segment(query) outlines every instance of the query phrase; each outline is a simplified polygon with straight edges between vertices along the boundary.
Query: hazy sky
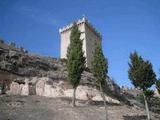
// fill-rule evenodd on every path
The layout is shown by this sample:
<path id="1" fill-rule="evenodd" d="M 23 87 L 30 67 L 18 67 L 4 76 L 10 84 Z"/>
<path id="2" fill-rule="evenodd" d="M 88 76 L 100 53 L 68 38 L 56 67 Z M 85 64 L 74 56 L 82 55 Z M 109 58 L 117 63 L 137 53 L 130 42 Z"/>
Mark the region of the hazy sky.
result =
<path id="1" fill-rule="evenodd" d="M 102 34 L 103 40 L 103 50 L 105 55 L 108 59 L 109 63 L 109 75 L 116 80 L 119 85 L 127 85 L 132 86 L 128 78 L 128 70 L 129 54 L 135 50 L 146 59 L 150 60 L 153 64 L 153 67 L 159 77 L 160 61 L 160 0 L 56 0 L 0 0 L 0 37 L 4 39 L 7 43 L 12 41 L 16 42 L 17 46 L 22 46 L 28 50 L 29 52 L 56 57 L 60 57 L 60 39 L 58 31 L 59 28 L 70 23 L 75 20 L 80 19 L 84 13 L 87 18 L 95 27 Z"/>

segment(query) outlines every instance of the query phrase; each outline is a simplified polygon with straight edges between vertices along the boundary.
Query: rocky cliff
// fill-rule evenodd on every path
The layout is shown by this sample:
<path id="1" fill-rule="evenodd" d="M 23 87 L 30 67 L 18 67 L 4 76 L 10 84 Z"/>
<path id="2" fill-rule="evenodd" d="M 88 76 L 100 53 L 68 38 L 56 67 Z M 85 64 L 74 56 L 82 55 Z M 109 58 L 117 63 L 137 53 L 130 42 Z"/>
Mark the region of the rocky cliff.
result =
<path id="1" fill-rule="evenodd" d="M 68 83 L 66 78 L 67 74 L 66 68 L 65 66 L 65 62 L 66 61 L 55 58 L 36 55 L 30 54 L 23 48 L 22 47 L 18 48 L 16 46 L 14 43 L 8 44 L 4 43 L 1 39 L 0 44 L 0 89 L 1 93 L 13 94 L 28 95 L 36 95 L 52 97 L 71 97 L 73 92 L 71 87 Z M 95 83 L 95 79 L 91 73 L 85 71 L 82 75 L 82 79 L 80 85 L 77 89 L 77 98 L 79 99 L 100 101 L 101 99 L 98 88 Z M 107 78 L 105 83 L 104 84 L 104 90 L 106 94 L 106 99 L 110 102 L 119 103 L 119 100 L 125 99 L 124 98 L 121 94 L 120 87 L 110 79 L 108 78 Z"/>

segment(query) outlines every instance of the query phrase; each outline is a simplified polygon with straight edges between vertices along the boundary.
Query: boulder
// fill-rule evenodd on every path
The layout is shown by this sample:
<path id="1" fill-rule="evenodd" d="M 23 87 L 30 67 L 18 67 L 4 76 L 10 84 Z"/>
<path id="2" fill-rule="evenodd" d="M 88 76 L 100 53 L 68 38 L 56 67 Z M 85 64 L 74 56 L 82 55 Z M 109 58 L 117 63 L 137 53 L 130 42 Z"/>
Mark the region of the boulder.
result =
<path id="1" fill-rule="evenodd" d="M 22 87 L 20 94 L 23 95 L 29 95 L 29 87 L 28 83 L 25 83 Z"/>
<path id="2" fill-rule="evenodd" d="M 6 52 L 4 50 L 0 48 L 0 55 L 2 55 L 2 53 Z"/>
<path id="3" fill-rule="evenodd" d="M 29 85 L 29 79 L 25 79 L 25 84 L 23 84 L 19 82 L 20 83 L 13 81 L 10 85 L 10 91 L 9 89 L 8 94 L 17 95 L 35 95 L 36 93 L 35 86 L 31 85 Z"/>
<path id="4" fill-rule="evenodd" d="M 15 64 L 13 64 L 7 61 L 1 61 L 0 64 L 0 69 L 2 69 L 8 71 L 12 71 L 14 74 L 18 69 Z"/>
<path id="5" fill-rule="evenodd" d="M 22 88 L 21 95 L 36 95 L 36 92 L 35 85 L 31 83 L 29 79 L 26 78 L 25 81 L 25 83 Z"/>
<path id="6" fill-rule="evenodd" d="M 82 100 L 88 100 L 93 99 L 91 98 L 97 94 L 95 92 L 94 94 L 94 89 L 87 86 L 83 86 L 81 85 L 77 87 L 76 92 L 76 98 Z M 64 96 L 71 97 L 73 96 L 73 89 L 66 89 L 64 92 Z"/>
<path id="7" fill-rule="evenodd" d="M 120 101 L 112 98 L 108 96 L 105 95 L 105 98 L 108 103 L 120 104 Z M 98 94 L 91 99 L 94 101 L 103 101 L 102 96 L 99 94 Z"/>
<path id="8" fill-rule="evenodd" d="M 53 82 L 53 80 L 49 78 L 45 77 L 41 77 L 43 78 L 37 78 L 39 79 L 36 84 L 36 94 L 41 96 L 52 97 L 59 97 L 63 96 L 64 92 L 63 94 L 63 82 L 60 82 L 56 83 L 58 82 Z"/>
<path id="9" fill-rule="evenodd" d="M 10 88 L 9 93 L 12 94 L 29 95 L 34 94 L 42 96 L 51 97 L 72 97 L 73 91 L 73 89 L 69 88 L 64 84 L 67 78 L 66 61 L 61 60 L 56 58 L 42 56 L 23 52 L 22 48 L 16 48 L 15 44 L 10 45 L 6 44 L 0 44 L 0 70 L 3 71 L 7 72 L 9 74 L 13 74 L 17 77 L 15 81 L 13 77 L 11 77 L 9 84 L 10 84 Z M 77 94 L 76 98 L 83 100 L 100 100 L 99 91 L 96 87 L 98 87 L 96 83 L 96 80 L 92 73 L 84 71 L 82 75 L 82 78 L 76 92 Z M 107 97 L 109 95 L 121 96 L 121 94 L 119 86 L 114 82 L 108 78 L 104 84 L 104 92 L 107 93 Z M 17 79 L 18 77 L 22 78 L 24 79 Z"/>
<path id="10" fill-rule="evenodd" d="M 64 81 L 61 80 L 57 81 L 47 77 L 35 77 L 28 79 L 26 77 L 24 84 L 19 84 L 22 82 L 16 83 L 18 82 L 12 82 L 10 86 L 10 94 L 18 95 L 16 94 L 23 95 L 28 95 L 35 94 L 40 96 L 51 97 L 72 97 L 73 95 L 73 90 L 72 88 L 68 88 L 64 85 Z M 76 98 L 80 100 L 103 101 L 103 100 L 98 89 L 96 87 L 85 85 L 79 85 L 76 90 Z M 105 94 L 106 100 L 107 101 L 111 103 L 115 103 L 117 104 L 121 103 L 117 100 L 110 97 L 106 95 Z"/>
<path id="11" fill-rule="evenodd" d="M 21 56 L 20 55 L 17 51 L 10 50 L 9 53 L 9 57 L 12 58 L 17 59 Z"/>
<path id="12" fill-rule="evenodd" d="M 96 88 L 85 86 L 80 85 L 80 86 L 77 87 L 76 94 L 76 98 L 82 100 L 86 100 L 99 101 L 103 101 L 103 100 L 100 94 L 99 90 L 96 89 Z M 107 102 L 111 103 L 120 104 L 120 101 L 112 98 L 106 95 L 105 94 L 106 100 Z M 68 89 L 64 91 L 64 96 L 68 97 L 72 97 L 73 95 L 73 89 Z"/>
<path id="13" fill-rule="evenodd" d="M 0 78 L 0 95 L 5 93 L 6 84 L 5 84 L 4 80 L 1 80 Z M 1 76 L 0 75 L 0 77 L 1 77 Z"/>
<path id="14" fill-rule="evenodd" d="M 16 82 L 12 82 L 10 85 L 10 91 L 9 89 L 8 94 L 17 95 L 21 95 L 21 91 L 22 91 L 23 84 L 20 84 Z"/>

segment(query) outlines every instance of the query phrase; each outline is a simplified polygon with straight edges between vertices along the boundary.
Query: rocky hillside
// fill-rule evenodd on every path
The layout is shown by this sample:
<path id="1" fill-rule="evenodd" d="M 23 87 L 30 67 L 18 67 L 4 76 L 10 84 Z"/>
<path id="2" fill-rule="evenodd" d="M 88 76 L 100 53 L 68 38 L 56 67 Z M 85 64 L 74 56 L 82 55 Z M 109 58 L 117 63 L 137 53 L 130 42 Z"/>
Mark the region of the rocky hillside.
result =
<path id="1" fill-rule="evenodd" d="M 95 79 L 91 73 L 86 71 L 83 72 L 82 77 L 80 84 L 77 89 L 76 93 L 77 103 L 78 107 L 75 109 L 70 107 L 70 103 L 73 91 L 72 87 L 68 83 L 66 77 L 67 77 L 67 73 L 65 65 L 65 60 L 58 59 L 50 57 L 35 55 L 28 53 L 23 47 L 17 48 L 14 43 L 8 44 L 4 43 L 1 39 L 0 44 L 0 109 L 0 120 L 23 120 L 27 119 L 34 120 L 50 120 L 54 119 L 59 120 L 104 120 L 104 108 L 102 105 L 102 99 L 99 93 L 99 90 L 95 83 Z M 132 99 L 129 94 L 120 89 L 118 85 L 108 77 L 105 82 L 103 86 L 105 94 L 106 99 L 108 103 L 109 117 L 112 120 L 139 120 L 146 119 L 145 112 L 143 108 L 138 107 L 137 101 Z M 152 113 L 152 118 L 155 120 L 159 120 L 159 115 Z M 127 105 L 122 103 L 133 103 L 131 107 Z"/>
<path id="2" fill-rule="evenodd" d="M 23 48 L 22 47 L 18 48 L 16 47 L 15 43 L 7 44 L 2 41 L 0 41 L 0 87 L 1 93 L 4 93 L 18 95 L 16 94 L 25 95 L 37 95 L 51 97 L 71 97 L 72 95 L 72 89 L 70 85 L 68 83 L 66 78 L 67 74 L 66 68 L 65 65 L 65 60 L 61 60 L 56 58 L 42 56 L 30 54 Z M 91 73 L 85 71 L 82 76 L 82 79 L 80 85 L 77 90 L 77 98 L 79 99 L 100 101 L 101 99 L 99 92 L 95 83 L 95 79 Z M 121 94 L 120 88 L 118 85 L 108 78 L 107 78 L 105 83 L 104 84 L 104 90 L 106 94 L 106 99 L 110 102 L 120 103 L 120 100 L 124 100 L 124 98 Z"/>
<path id="3" fill-rule="evenodd" d="M 7 71 L 14 74 L 21 76 L 31 77 L 34 76 L 42 76 L 53 75 L 49 77 L 55 77 L 54 74 L 56 70 L 57 71 L 58 71 L 62 70 L 62 66 L 61 62 L 57 59 L 49 57 L 43 57 L 38 55 L 34 55 L 28 54 L 28 53 L 25 49 L 21 48 L 17 48 L 14 43 L 9 44 L 9 45 L 2 42 L 0 44 L 0 69 L 4 71 Z M 50 72 L 54 72 L 54 73 L 48 73 Z"/>

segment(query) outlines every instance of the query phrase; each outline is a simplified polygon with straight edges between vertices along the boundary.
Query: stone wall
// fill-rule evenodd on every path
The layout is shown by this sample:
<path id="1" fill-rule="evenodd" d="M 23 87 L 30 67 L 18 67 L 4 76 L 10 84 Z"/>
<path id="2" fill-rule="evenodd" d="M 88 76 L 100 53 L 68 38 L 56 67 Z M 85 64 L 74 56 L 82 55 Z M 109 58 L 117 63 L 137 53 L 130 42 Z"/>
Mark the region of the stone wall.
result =
<path id="1" fill-rule="evenodd" d="M 92 29 L 86 24 L 85 27 L 86 43 L 86 49 L 87 53 L 86 51 L 86 56 L 87 60 L 86 58 L 87 65 L 90 69 L 91 66 L 91 63 L 93 55 L 94 48 L 96 43 L 98 44 L 99 42 L 101 45 L 101 39 L 98 35 L 94 33 Z"/>

